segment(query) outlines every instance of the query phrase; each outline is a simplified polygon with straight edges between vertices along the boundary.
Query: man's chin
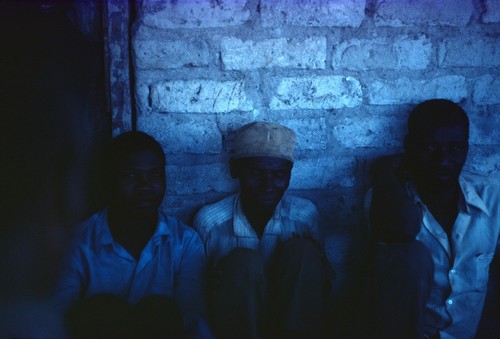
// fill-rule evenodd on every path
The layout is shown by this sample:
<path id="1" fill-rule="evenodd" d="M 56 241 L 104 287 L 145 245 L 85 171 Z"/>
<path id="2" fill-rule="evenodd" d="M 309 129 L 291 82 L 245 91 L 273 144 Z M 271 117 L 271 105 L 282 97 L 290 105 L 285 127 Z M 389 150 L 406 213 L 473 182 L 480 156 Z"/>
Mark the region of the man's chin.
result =
<path id="1" fill-rule="evenodd" d="M 442 174 L 440 175 L 435 175 L 430 178 L 429 181 L 430 184 L 437 187 L 447 187 L 455 185 L 458 181 L 458 176 L 450 174 Z"/>
<path id="2" fill-rule="evenodd" d="M 156 205 L 138 205 L 140 206 L 135 206 L 130 208 L 128 211 L 131 216 L 139 218 L 144 217 L 149 217 L 158 213 L 158 206 Z"/>
<path id="3" fill-rule="evenodd" d="M 279 203 L 279 199 L 278 201 L 274 200 L 262 200 L 258 202 L 258 206 L 262 209 L 263 212 L 274 212 L 274 211 Z"/>

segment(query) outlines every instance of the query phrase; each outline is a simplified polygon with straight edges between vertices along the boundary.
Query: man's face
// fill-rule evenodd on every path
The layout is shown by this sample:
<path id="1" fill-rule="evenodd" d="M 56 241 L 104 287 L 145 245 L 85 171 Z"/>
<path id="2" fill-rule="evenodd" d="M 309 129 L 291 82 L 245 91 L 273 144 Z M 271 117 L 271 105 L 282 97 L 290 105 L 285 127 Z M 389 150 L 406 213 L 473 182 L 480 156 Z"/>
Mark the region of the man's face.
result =
<path id="1" fill-rule="evenodd" d="M 238 159 L 234 165 L 238 168 L 233 172 L 240 182 L 240 193 L 243 200 L 256 208 L 262 209 L 263 212 L 273 212 L 289 185 L 291 173 L 292 165 L 290 161 L 279 158 L 271 157 L 251 157 L 253 158 Z"/>
<path id="2" fill-rule="evenodd" d="M 156 212 L 162 202 L 166 187 L 165 170 L 165 164 L 162 156 L 152 151 L 138 151 L 130 154 L 122 158 L 116 165 L 115 169 L 112 174 L 111 195 L 110 207 L 114 207 L 128 214 L 139 216 Z"/>
<path id="3" fill-rule="evenodd" d="M 468 150 L 468 135 L 466 127 L 457 124 L 445 127 L 431 127 L 427 130 L 420 132 L 418 136 L 408 137 L 406 151 L 414 173 L 417 180 L 428 185 L 440 187 L 455 184 L 457 181 L 466 159 Z"/>

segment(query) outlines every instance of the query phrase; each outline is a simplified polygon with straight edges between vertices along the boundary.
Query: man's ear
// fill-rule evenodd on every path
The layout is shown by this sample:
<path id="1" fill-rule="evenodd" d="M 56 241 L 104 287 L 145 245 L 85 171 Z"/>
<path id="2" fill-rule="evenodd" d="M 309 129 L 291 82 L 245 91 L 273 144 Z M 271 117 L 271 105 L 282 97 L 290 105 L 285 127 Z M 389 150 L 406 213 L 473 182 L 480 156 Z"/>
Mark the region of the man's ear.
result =
<path id="1" fill-rule="evenodd" d="M 239 178 L 239 167 L 240 169 L 239 162 L 235 159 L 231 159 L 229 160 L 230 172 L 231 178 L 235 179 Z"/>

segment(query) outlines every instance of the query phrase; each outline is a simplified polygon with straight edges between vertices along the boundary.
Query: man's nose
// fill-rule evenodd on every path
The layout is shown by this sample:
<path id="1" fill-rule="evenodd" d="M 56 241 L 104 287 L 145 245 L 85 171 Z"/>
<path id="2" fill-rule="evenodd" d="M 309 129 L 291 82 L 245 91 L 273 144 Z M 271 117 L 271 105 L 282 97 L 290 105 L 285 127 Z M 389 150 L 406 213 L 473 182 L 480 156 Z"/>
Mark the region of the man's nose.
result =
<path id="1" fill-rule="evenodd" d="M 436 147 L 435 156 L 435 158 L 439 164 L 444 165 L 448 164 L 450 161 L 451 159 L 450 148 L 444 145 L 440 145 L 442 146 Z"/>
<path id="2" fill-rule="evenodd" d="M 263 184 L 264 188 L 268 191 L 274 190 L 275 188 L 275 182 L 274 177 L 271 173 L 267 173 L 263 175 Z"/>
<path id="3" fill-rule="evenodd" d="M 137 176 L 137 183 L 141 185 L 148 185 L 151 183 L 151 179 L 148 173 L 138 173 Z"/>

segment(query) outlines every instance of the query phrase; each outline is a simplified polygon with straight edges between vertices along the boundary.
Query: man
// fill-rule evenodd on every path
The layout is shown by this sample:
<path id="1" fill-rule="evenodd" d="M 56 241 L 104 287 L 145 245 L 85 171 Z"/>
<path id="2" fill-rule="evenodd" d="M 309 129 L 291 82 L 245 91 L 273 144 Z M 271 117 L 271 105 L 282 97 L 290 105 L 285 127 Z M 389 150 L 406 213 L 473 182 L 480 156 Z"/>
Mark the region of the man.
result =
<path id="1" fill-rule="evenodd" d="M 322 319 L 328 286 L 326 274 L 327 268 L 322 249 L 322 241 L 318 224 L 319 215 L 315 205 L 311 201 L 285 194 L 290 182 L 296 136 L 293 131 L 283 126 L 266 122 L 255 122 L 243 126 L 235 132 L 231 149 L 230 166 L 231 177 L 239 180 L 240 192 L 202 208 L 195 217 L 194 226 L 201 236 L 210 264 L 212 278 L 209 285 L 211 318 L 215 335 L 221 338 L 255 338 L 266 336 L 278 338 L 286 336 L 297 337 L 317 337 L 322 334 Z"/>
<path id="2" fill-rule="evenodd" d="M 128 334 L 150 333 L 152 329 L 143 329 L 136 333 L 134 329 L 119 327 L 123 325 L 130 325 L 129 321 L 116 315 L 124 309 L 119 305 L 168 305 L 161 297 L 173 298 L 172 309 L 164 314 L 180 312 L 189 336 L 202 335 L 196 330 L 203 330 L 201 317 L 203 313 L 202 278 L 205 262 L 203 246 L 196 232 L 175 219 L 166 215 L 159 210 L 166 189 L 165 168 L 165 156 L 159 143 L 147 134 L 140 132 L 128 132 L 117 137 L 112 141 L 106 157 L 107 181 L 109 185 L 107 195 L 108 208 L 93 215 L 78 227 L 68 261 L 57 286 L 56 300 L 62 308 L 67 308 L 74 304 L 77 308 L 70 308 L 71 335 L 78 336 L 93 326 L 98 333 L 86 333 L 89 337 L 112 333 L 118 336 Z M 100 325 L 86 323 L 90 315 L 97 318 L 96 314 L 115 319 L 114 323 L 106 322 L 102 319 L 94 319 L 99 324 L 108 324 L 112 329 L 102 329 Z M 179 324 L 171 323 L 166 329 L 178 328 Z M 155 296 L 159 301 L 143 301 L 146 297 L 150 299 Z M 175 317 L 168 317 L 163 321 L 168 324 Z M 131 322 L 141 319 L 139 314 Z"/>
<path id="3" fill-rule="evenodd" d="M 374 236 L 378 240 L 372 289 L 375 295 L 373 314 L 373 337 L 387 338 L 472 338 L 476 333 L 486 295 L 489 265 L 497 248 L 500 231 L 500 184 L 483 177 L 461 174 L 468 152 L 469 120 L 463 109 L 449 100 L 435 99 L 418 104 L 409 116 L 404 155 L 399 165 L 394 165 L 393 159 L 387 158 L 377 161 L 373 167 L 373 196 L 370 213 Z"/>

